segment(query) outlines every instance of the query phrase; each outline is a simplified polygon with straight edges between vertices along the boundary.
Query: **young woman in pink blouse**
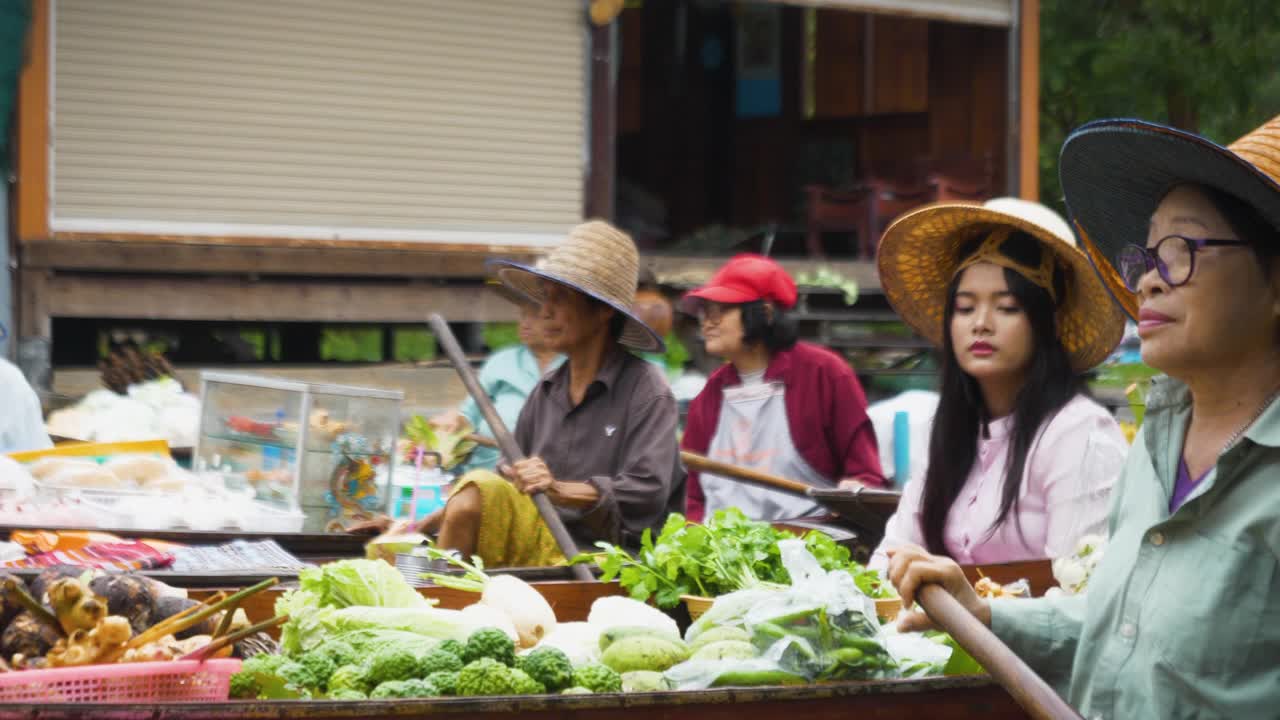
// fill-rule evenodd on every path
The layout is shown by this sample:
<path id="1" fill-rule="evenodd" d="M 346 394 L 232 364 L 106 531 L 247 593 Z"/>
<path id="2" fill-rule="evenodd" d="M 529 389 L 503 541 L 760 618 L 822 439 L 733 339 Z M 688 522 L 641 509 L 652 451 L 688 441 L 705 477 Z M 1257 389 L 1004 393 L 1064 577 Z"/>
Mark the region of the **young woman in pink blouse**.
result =
<path id="1" fill-rule="evenodd" d="M 1105 359 L 1121 339 L 1125 320 L 1060 216 L 1042 205 L 1005 197 L 981 205 L 934 205 L 903 216 L 886 231 L 879 250 L 879 269 L 885 294 L 906 323 L 941 347 L 941 386 L 924 479 L 909 483 L 871 563 L 874 568 L 887 566 L 886 550 L 904 544 L 919 545 L 964 564 L 988 564 L 1057 557 L 1071 552 L 1080 536 L 1104 530 L 1111 488 L 1128 450 L 1122 432 L 1108 411 L 1087 397 L 1081 374 Z"/>

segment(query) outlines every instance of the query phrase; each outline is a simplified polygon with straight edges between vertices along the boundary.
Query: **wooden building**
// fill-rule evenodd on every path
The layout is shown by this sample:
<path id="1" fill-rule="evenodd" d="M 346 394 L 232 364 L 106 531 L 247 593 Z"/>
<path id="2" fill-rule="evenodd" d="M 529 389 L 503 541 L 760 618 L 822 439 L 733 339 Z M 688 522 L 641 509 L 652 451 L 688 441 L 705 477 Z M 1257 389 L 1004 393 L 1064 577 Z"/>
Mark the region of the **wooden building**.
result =
<path id="1" fill-rule="evenodd" d="M 20 356 L 44 385 L 57 318 L 175 321 L 418 323 L 435 307 L 461 323 L 506 319 L 511 309 L 482 287 L 486 258 L 534 257 L 583 216 L 610 216 L 633 232 L 658 271 L 691 267 L 681 240 L 708 226 L 804 225 L 804 184 L 889 176 L 957 154 L 986 163 L 997 192 L 1035 197 L 1038 0 L 809 0 L 733 3 L 716 0 L 601 1 L 341 0 L 34 0 L 27 63 L 19 84 L 13 212 Z M 875 285 L 869 264 L 844 265 L 864 286 Z"/>

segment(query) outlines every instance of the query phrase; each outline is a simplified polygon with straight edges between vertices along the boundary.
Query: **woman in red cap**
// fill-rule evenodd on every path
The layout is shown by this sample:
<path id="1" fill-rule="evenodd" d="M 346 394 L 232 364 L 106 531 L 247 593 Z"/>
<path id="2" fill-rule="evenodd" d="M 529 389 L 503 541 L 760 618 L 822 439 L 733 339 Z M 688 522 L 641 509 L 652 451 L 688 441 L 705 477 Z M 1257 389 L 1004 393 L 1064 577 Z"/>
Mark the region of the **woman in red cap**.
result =
<path id="1" fill-rule="evenodd" d="M 684 307 L 699 318 L 707 352 L 729 362 L 711 375 L 703 391 L 691 402 L 682 448 L 725 462 L 799 480 L 817 487 L 864 484 L 878 486 L 884 483 L 873 426 L 866 413 L 867 402 L 859 381 L 846 361 L 826 349 L 797 340 L 796 325 L 786 312 L 797 303 L 796 282 L 775 262 L 759 255 L 736 255 L 702 287 L 685 295 Z M 719 509 L 735 507 L 751 518 L 773 520 L 818 514 L 822 508 L 810 500 L 690 470 L 687 485 L 687 514 L 694 522 Z"/>

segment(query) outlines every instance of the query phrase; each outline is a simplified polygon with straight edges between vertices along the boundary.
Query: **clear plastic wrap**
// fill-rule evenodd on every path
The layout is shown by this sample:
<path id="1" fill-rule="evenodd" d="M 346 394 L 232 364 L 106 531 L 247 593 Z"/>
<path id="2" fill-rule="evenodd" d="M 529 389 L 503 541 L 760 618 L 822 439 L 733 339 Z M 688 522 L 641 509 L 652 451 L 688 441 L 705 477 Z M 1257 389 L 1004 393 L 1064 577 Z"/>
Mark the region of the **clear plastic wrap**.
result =
<path id="1" fill-rule="evenodd" d="M 748 589 L 717 598 L 713 607 L 691 626 L 685 636 L 693 651 L 691 659 L 666 671 L 667 679 L 681 690 L 730 685 L 771 685 L 821 681 L 897 677 L 897 663 L 879 640 L 880 628 L 873 600 L 860 592 L 848 571 L 823 571 L 799 539 L 779 542 L 784 565 L 793 581 L 790 587 L 779 589 Z"/>

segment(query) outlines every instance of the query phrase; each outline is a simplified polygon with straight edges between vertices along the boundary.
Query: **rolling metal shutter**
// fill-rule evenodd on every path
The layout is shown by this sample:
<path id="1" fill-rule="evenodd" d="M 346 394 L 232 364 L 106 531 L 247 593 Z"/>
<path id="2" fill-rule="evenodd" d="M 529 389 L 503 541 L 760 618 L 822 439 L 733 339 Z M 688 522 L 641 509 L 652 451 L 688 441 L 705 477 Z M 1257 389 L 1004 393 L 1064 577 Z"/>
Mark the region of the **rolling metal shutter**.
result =
<path id="1" fill-rule="evenodd" d="M 586 117 L 584 6 L 575 0 L 523 0 L 507 2 L 460 0 L 55 0 L 53 9 L 51 225 L 54 231 L 526 244 L 554 243 L 581 216 Z"/>

